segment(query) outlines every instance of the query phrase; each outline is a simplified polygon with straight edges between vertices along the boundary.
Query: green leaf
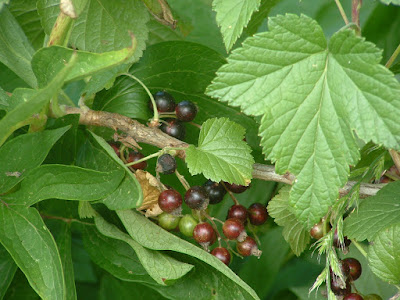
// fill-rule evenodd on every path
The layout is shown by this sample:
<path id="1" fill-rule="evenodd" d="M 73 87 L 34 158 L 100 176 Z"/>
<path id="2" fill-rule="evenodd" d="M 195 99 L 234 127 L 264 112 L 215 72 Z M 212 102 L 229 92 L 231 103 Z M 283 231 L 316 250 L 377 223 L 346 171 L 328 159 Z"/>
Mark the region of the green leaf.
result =
<path id="1" fill-rule="evenodd" d="M 143 216 L 130 210 L 123 211 L 116 211 L 130 236 L 141 245 L 147 248 L 155 250 L 168 250 L 177 252 L 192 256 L 208 264 L 223 274 L 229 279 L 237 284 L 240 288 L 238 297 L 257 299 L 259 299 L 255 292 L 230 269 L 218 259 L 206 252 L 202 249 L 166 231 Z"/>
<path id="2" fill-rule="evenodd" d="M 254 11 L 258 10 L 261 0 L 233 0 L 229 1 L 219 0 L 213 0 L 213 10 L 215 10 L 217 14 L 216 16 L 217 24 L 221 27 L 221 31 L 224 41 L 226 49 L 229 52 L 233 45 L 236 41 L 243 31 L 243 29 L 248 23 Z"/>
<path id="3" fill-rule="evenodd" d="M 0 12 L 0 61 L 32 87 L 36 87 L 37 85 L 36 79 L 33 73 L 30 63 L 34 50 L 32 46 L 18 23 L 7 8 L 3 8 Z"/>
<path id="4" fill-rule="evenodd" d="M 34 113 L 39 113 L 46 104 L 50 101 L 53 96 L 57 95 L 59 91 L 62 87 L 65 79 L 72 68 L 76 60 L 76 56 L 74 54 L 67 64 L 53 79 L 45 88 L 38 90 L 31 90 L 27 99 L 17 99 L 19 104 L 12 110 L 8 112 L 4 118 L 0 120 L 0 147 L 11 133 L 17 129 L 27 124 L 27 119 L 31 118 Z"/>
<path id="5" fill-rule="evenodd" d="M 82 13 L 88 2 L 88 0 L 72 0 L 72 2 L 74 10 L 76 16 L 78 16 Z"/>
<path id="6" fill-rule="evenodd" d="M 181 40 L 184 38 L 180 31 L 175 29 L 176 30 L 174 30 L 167 26 L 161 24 L 153 18 L 151 18 L 149 22 L 148 21 L 147 26 L 149 30 L 149 39 L 147 43 L 148 45 L 152 45 L 158 43 L 169 41 Z"/>
<path id="7" fill-rule="evenodd" d="M 125 174 L 123 170 L 115 170 L 108 172 L 101 172 L 93 170 L 81 168 L 76 166 L 58 165 L 54 164 L 52 165 L 43 165 L 31 171 L 21 183 L 21 188 L 16 192 L 3 197 L 4 202 L 27 206 L 30 206 L 42 200 L 54 198 L 58 199 L 71 200 L 90 201 L 102 199 L 105 195 L 109 194 L 117 188 L 122 180 Z"/>
<path id="8" fill-rule="evenodd" d="M 54 144 L 69 128 L 69 126 L 62 128 L 21 135 L 9 141 L 0 148 L 0 161 L 3 161 L 0 165 L 0 193 L 5 193 L 23 179 L 24 179 L 29 171 L 39 166 L 43 161 Z"/>
<path id="9" fill-rule="evenodd" d="M 358 137 L 367 142 L 371 140 L 388 148 L 400 148 L 400 124 L 396 120 L 396 114 L 400 112 L 400 102 L 397 96 L 400 92 L 400 85 L 389 71 L 380 64 L 381 52 L 370 43 L 366 42 L 349 29 L 341 30 L 333 35 L 328 45 L 321 28 L 316 22 L 305 16 L 287 15 L 270 18 L 269 25 L 270 31 L 248 38 L 244 44 L 230 55 L 228 63 L 220 68 L 214 81 L 207 89 L 208 94 L 234 106 L 240 106 L 244 113 L 257 116 L 262 115 L 260 130 L 261 144 L 268 159 L 276 162 L 276 171 L 282 174 L 288 171 L 294 174 L 297 178 L 290 195 L 290 203 L 297 218 L 309 228 L 325 214 L 338 196 L 338 189 L 344 185 L 349 173 L 349 165 L 354 165 L 359 158 L 358 149 L 353 132 L 354 128 Z"/>
<path id="10" fill-rule="evenodd" d="M 25 274 L 30 284 L 40 297 L 47 300 L 65 299 L 65 286 L 62 265 L 55 241 L 43 221 L 40 215 L 36 209 L 0 204 L 0 241 L 11 255 L 18 266 Z"/>
<path id="11" fill-rule="evenodd" d="M 70 71 L 65 79 L 66 82 L 76 81 L 99 72 L 107 70 L 123 63 L 131 57 L 135 51 L 136 41 L 133 37 L 131 47 L 119 50 L 102 53 L 92 53 L 84 51 L 79 51 L 59 46 L 55 46 L 43 48 L 36 52 L 32 59 L 32 68 L 37 78 L 39 87 L 45 87 L 58 72 L 65 67 L 65 63 L 75 52 L 77 56 L 75 66 Z"/>
<path id="12" fill-rule="evenodd" d="M 400 284 L 400 224 L 396 224 L 382 230 L 376 235 L 368 249 L 368 262 L 371 269 L 377 276 L 391 284 Z"/>
<path id="13" fill-rule="evenodd" d="M 18 269 L 10 286 L 6 294 L 4 299 L 9 300 L 39 300 L 41 299 L 35 291 L 33 290 L 24 274 Z"/>
<path id="14" fill-rule="evenodd" d="M 254 12 L 247 26 L 244 30 L 247 35 L 250 36 L 254 35 L 257 31 L 264 21 L 268 16 L 272 8 L 282 0 L 261 0 L 261 3 L 259 8 L 258 11 Z"/>
<path id="15" fill-rule="evenodd" d="M 8 111 L 9 105 L 9 97 L 1 87 L 0 88 L 0 110 L 3 110 Z"/>
<path id="16" fill-rule="evenodd" d="M 169 281 L 173 281 L 180 278 L 189 272 L 193 267 L 192 265 L 184 263 L 174 259 L 163 253 L 145 248 L 134 240 L 128 235 L 122 232 L 113 225 L 108 223 L 102 217 L 96 217 L 95 222 L 97 229 L 105 236 L 126 242 L 136 253 L 141 263 L 149 275 L 160 285 L 166 285 Z"/>
<path id="17" fill-rule="evenodd" d="M 8 8 L 19 24 L 35 50 L 43 47 L 45 34 L 40 21 L 40 17 L 38 14 L 36 6 L 36 1 L 26 0 L 12 0 Z"/>
<path id="18" fill-rule="evenodd" d="M 204 122 L 201 129 L 198 143 L 198 147 L 191 145 L 186 150 L 186 162 L 190 172 L 193 175 L 203 173 L 205 177 L 217 182 L 222 181 L 244 185 L 248 185 L 252 177 L 252 167 L 254 160 L 252 156 L 250 147 L 243 141 L 245 132 L 244 128 L 226 118 L 213 118 Z"/>
<path id="19" fill-rule="evenodd" d="M 400 5 L 400 0 L 380 0 L 381 2 L 388 5 L 389 4 L 391 4 Z"/>
<path id="20" fill-rule="evenodd" d="M 378 192 L 375 196 L 364 199 L 356 210 L 348 217 L 344 221 L 344 234 L 350 238 L 353 238 L 359 241 L 366 240 L 364 239 L 372 240 L 377 233 L 391 225 L 396 224 L 400 224 L 400 180 L 387 185 Z"/>
<path id="21" fill-rule="evenodd" d="M 267 209 L 270 216 L 274 218 L 277 224 L 284 227 L 283 232 L 283 236 L 290 246 L 295 255 L 299 256 L 307 247 L 310 242 L 310 236 L 309 231 L 304 228 L 303 224 L 300 223 L 292 211 L 292 209 L 289 204 L 289 201 L 291 186 L 285 186 L 279 190 L 279 194 L 277 195 L 269 201 Z"/>
<path id="22" fill-rule="evenodd" d="M 9 4 L 10 0 L 0 0 L 0 11 L 2 9 L 4 4 Z"/>
<path id="23" fill-rule="evenodd" d="M 17 270 L 17 266 L 12 258 L 4 247 L 0 244 L 0 274 L 2 279 L 0 282 L 0 298 L 1 300 L 5 296 L 6 292 L 12 281 Z"/>

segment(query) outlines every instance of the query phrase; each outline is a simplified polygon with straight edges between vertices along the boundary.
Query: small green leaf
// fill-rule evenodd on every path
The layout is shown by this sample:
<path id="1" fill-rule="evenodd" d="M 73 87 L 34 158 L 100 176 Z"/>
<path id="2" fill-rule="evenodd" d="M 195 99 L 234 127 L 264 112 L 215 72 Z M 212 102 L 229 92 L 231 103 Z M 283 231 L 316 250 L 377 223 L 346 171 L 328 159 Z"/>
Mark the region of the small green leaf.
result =
<path id="1" fill-rule="evenodd" d="M 31 171 L 21 183 L 21 188 L 14 193 L 9 194 L 3 197 L 4 201 L 9 204 L 13 203 L 19 205 L 30 206 L 40 201 L 53 198 L 58 199 L 71 200 L 90 201 L 102 199 L 105 195 L 109 194 L 117 188 L 122 180 L 125 174 L 123 170 L 115 170 L 108 172 L 101 172 L 93 170 L 81 168 L 76 166 L 58 165 L 55 164 L 51 165 L 43 165 Z"/>
<path id="2" fill-rule="evenodd" d="M 32 59 L 32 68 L 37 78 L 39 87 L 43 87 L 48 84 L 51 80 L 61 69 L 65 67 L 65 63 L 75 52 L 77 56 L 75 66 L 70 71 L 65 79 L 65 82 L 76 81 L 95 74 L 95 73 L 104 71 L 119 65 L 125 62 L 135 53 L 136 41 L 133 37 L 131 47 L 119 50 L 102 53 L 92 53 L 84 51 L 79 51 L 59 46 L 55 46 L 43 48 L 36 52 Z"/>
<path id="3" fill-rule="evenodd" d="M 391 284 L 400 284 L 400 224 L 396 224 L 380 231 L 372 241 L 372 244 L 368 248 L 368 262 L 371 269 L 377 276 Z"/>
<path id="4" fill-rule="evenodd" d="M 243 141 L 244 137 L 245 129 L 241 126 L 233 122 L 226 118 L 213 118 L 204 122 L 201 129 L 198 143 L 198 147 L 191 146 L 186 149 L 186 162 L 190 172 L 193 175 L 203 173 L 205 177 L 217 182 L 222 181 L 244 185 L 248 185 L 252 177 L 252 167 L 254 160 L 251 154 L 251 148 Z"/>
<path id="5" fill-rule="evenodd" d="M 296 175 L 296 181 L 291 191 L 289 201 L 297 218 L 309 228 L 320 220 L 337 198 L 339 188 L 343 186 L 347 180 L 349 172 L 349 165 L 354 165 L 359 158 L 358 148 L 353 130 L 365 142 L 372 141 L 385 147 L 398 149 L 400 145 L 400 125 L 395 116 L 400 113 L 400 102 L 397 96 L 400 92 L 400 85 L 391 72 L 379 64 L 382 52 L 372 44 L 355 35 L 354 31 L 347 29 L 335 33 L 328 43 L 320 26 L 313 20 L 303 15 L 288 15 L 269 18 L 269 31 L 261 33 L 247 39 L 241 48 L 236 49 L 228 59 L 228 63 L 220 68 L 214 81 L 207 89 L 207 94 L 235 106 L 240 106 L 244 113 L 256 116 L 262 116 L 260 129 L 261 143 L 267 158 L 276 163 L 276 171 L 281 174 L 288 171 Z"/>
<path id="6" fill-rule="evenodd" d="M 0 299 L 3 299 L 9 286 L 11 283 L 17 270 L 17 266 L 12 258 L 4 247 L 0 244 L 0 272 L 2 279 L 0 282 Z"/>
<path id="7" fill-rule="evenodd" d="M 131 210 L 127 210 L 123 211 L 116 211 L 130 236 L 141 245 L 147 248 L 155 250 L 168 250 L 177 252 L 192 256 L 203 261 L 216 269 L 238 285 L 243 293 L 244 298 L 252 297 L 254 299 L 259 299 L 255 292 L 229 268 L 218 259 L 200 248 L 166 231 L 143 216 Z"/>
<path id="8" fill-rule="evenodd" d="M 396 224 L 400 224 L 400 180 L 387 185 L 383 188 L 374 196 L 364 199 L 356 210 L 348 217 L 344 221 L 344 234 L 350 238 L 353 238 L 359 241 L 366 240 L 364 239 L 372 240 L 377 233 L 391 225 Z"/>
<path id="9" fill-rule="evenodd" d="M 5 193 L 19 182 L 24 179 L 28 172 L 29 171 L 39 166 L 43 162 L 51 148 L 56 142 L 70 127 L 66 126 L 55 130 L 47 130 L 40 132 L 24 134 L 17 137 L 9 141 L 0 148 L 0 161 L 2 162 L 0 165 L 0 193 Z"/>
<path id="10" fill-rule="evenodd" d="M 250 36 L 254 35 L 258 30 L 259 28 L 266 19 L 268 16 L 272 8 L 282 0 L 261 0 L 261 3 L 259 8 L 258 11 L 254 12 L 247 26 L 244 30 L 247 35 Z"/>
<path id="11" fill-rule="evenodd" d="M 299 222 L 294 214 L 291 209 L 289 202 L 289 198 L 291 186 L 285 186 L 279 190 L 279 194 L 277 195 L 269 201 L 267 209 L 270 216 L 274 218 L 277 224 L 284 227 L 283 231 L 283 235 L 285 239 L 289 244 L 293 252 L 298 256 L 306 249 L 310 241 L 310 236 L 309 231 L 304 228 L 303 224 Z"/>
<path id="12" fill-rule="evenodd" d="M 1 9 L 0 14 L 0 40 L 2 41 L 0 44 L 0 61 L 32 87 L 36 87 L 37 83 L 30 64 L 34 50 L 32 46 L 18 23 L 8 9 L 6 7 Z"/>
<path id="13" fill-rule="evenodd" d="M 38 211 L 34 208 L 29 208 L 18 206 L 7 206 L 4 204 L 0 204 L 0 241 L 11 255 L 18 266 L 24 273 L 33 289 L 37 292 L 42 299 L 49 300 L 65 299 L 65 286 L 62 265 L 55 241 L 43 221 Z"/>
<path id="14" fill-rule="evenodd" d="M 194 266 L 176 260 L 163 253 L 145 248 L 134 240 L 128 235 L 122 232 L 115 226 L 106 222 L 102 217 L 96 217 L 95 222 L 97 229 L 105 236 L 123 241 L 129 244 L 136 253 L 141 263 L 149 275 L 160 285 L 166 285 L 169 281 L 173 281 L 180 278 L 189 272 Z"/>
<path id="15" fill-rule="evenodd" d="M 400 5 L 400 0 L 380 0 L 381 2 L 388 5 L 391 4 Z"/>
<path id="16" fill-rule="evenodd" d="M 12 110 L 8 112 L 4 118 L 0 120 L 0 147 L 11 133 L 22 126 L 26 125 L 27 119 L 31 118 L 34 113 L 39 113 L 46 104 L 50 101 L 52 97 L 58 94 L 64 83 L 66 77 L 75 64 L 76 56 L 74 54 L 69 61 L 64 67 L 53 79 L 47 86 L 42 89 L 36 90 L 30 90 L 29 97 L 26 99 L 17 99 L 19 104 Z"/>
<path id="17" fill-rule="evenodd" d="M 236 41 L 243 31 L 243 29 L 248 23 L 254 11 L 258 10 L 261 0 L 232 0 L 228 1 L 222 0 L 213 0 L 213 10 L 217 13 L 216 17 L 217 23 L 221 28 L 221 32 L 224 40 L 225 46 L 228 52 L 232 47 Z"/>

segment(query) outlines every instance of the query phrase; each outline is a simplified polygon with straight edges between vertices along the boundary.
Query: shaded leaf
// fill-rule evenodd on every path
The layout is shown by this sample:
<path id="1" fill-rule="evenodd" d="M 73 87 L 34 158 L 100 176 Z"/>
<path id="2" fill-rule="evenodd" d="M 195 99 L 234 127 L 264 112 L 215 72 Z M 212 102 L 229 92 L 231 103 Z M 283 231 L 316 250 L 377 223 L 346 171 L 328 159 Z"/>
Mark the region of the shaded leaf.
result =
<path id="1" fill-rule="evenodd" d="M 310 242 L 310 236 L 309 231 L 305 229 L 303 225 L 299 222 L 294 214 L 291 209 L 289 202 L 289 197 L 291 186 L 285 186 L 279 190 L 279 194 L 277 195 L 269 201 L 267 209 L 270 216 L 274 218 L 277 224 L 284 227 L 283 231 L 283 235 L 285 239 L 289 244 L 293 252 L 298 256 L 305 250 Z"/>
<path id="2" fill-rule="evenodd" d="M 388 148 L 400 148 L 400 126 L 395 117 L 400 110 L 400 101 L 396 96 L 400 91 L 400 85 L 389 71 L 380 64 L 381 51 L 349 30 L 342 30 L 334 34 L 328 44 L 321 28 L 316 22 L 305 16 L 287 15 L 270 18 L 269 25 L 270 31 L 248 38 L 244 44 L 230 55 L 228 63 L 220 68 L 214 81 L 207 89 L 208 94 L 234 106 L 240 106 L 244 113 L 257 116 L 262 115 L 260 134 L 262 138 L 261 144 L 268 159 L 276 162 L 276 169 L 278 173 L 292 172 L 298 178 L 290 194 L 290 203 L 297 218 L 309 228 L 321 218 L 338 196 L 338 189 L 345 184 L 349 171 L 349 165 L 354 165 L 359 157 L 358 149 L 353 132 L 353 128 L 361 139 L 383 145 Z"/>
<path id="3" fill-rule="evenodd" d="M 281 1 L 282 0 L 261 0 L 260 6 L 258 10 L 254 12 L 247 26 L 244 30 L 245 33 L 249 36 L 251 36 L 256 33 L 258 29 L 266 19 L 268 17 L 269 13 L 273 7 Z"/>
<path id="4" fill-rule="evenodd" d="M 36 209 L 17 206 L 7 206 L 0 203 L 0 241 L 11 255 L 18 266 L 24 273 L 33 289 L 38 293 L 41 298 L 48 300 L 64 299 L 66 294 L 62 265 L 55 241 L 43 221 Z"/>
<path id="5" fill-rule="evenodd" d="M 41 299 L 38 295 L 32 288 L 26 278 L 24 274 L 18 269 L 10 286 L 5 296 L 5 299 L 10 300 L 39 300 Z"/>
<path id="6" fill-rule="evenodd" d="M 0 282 L 0 299 L 3 299 L 9 286 L 11 283 L 17 270 L 17 266 L 12 258 L 4 247 L 0 244 L 0 275 L 2 279 Z"/>
<path id="7" fill-rule="evenodd" d="M 250 147 L 243 141 L 244 137 L 245 129 L 241 126 L 233 122 L 226 118 L 212 118 L 203 123 L 200 133 L 197 147 L 191 145 L 186 150 L 186 162 L 190 172 L 193 175 L 203 173 L 205 177 L 217 182 L 222 181 L 244 185 L 248 185 L 252 177 L 252 168 L 254 161 L 252 156 Z"/>
<path id="8" fill-rule="evenodd" d="M 387 4 L 391 4 L 400 5 L 400 0 L 380 0 L 382 3 Z"/>

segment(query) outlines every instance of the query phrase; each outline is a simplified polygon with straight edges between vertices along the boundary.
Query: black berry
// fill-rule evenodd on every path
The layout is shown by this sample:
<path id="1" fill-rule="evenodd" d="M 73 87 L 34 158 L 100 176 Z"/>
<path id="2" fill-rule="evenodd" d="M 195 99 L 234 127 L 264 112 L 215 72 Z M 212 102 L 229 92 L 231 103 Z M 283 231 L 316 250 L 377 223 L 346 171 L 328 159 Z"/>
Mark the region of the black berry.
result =
<path id="1" fill-rule="evenodd" d="M 225 185 L 227 189 L 234 193 L 242 193 L 247 190 L 249 186 L 246 186 L 234 184 L 229 184 L 231 183 L 224 182 Z"/>
<path id="2" fill-rule="evenodd" d="M 339 296 L 343 296 L 348 294 L 351 293 L 351 288 L 350 281 L 346 279 L 345 286 L 346 287 L 342 287 L 340 278 L 334 275 L 335 276 L 331 276 L 331 280 L 330 281 L 331 285 L 331 289 L 334 294 Z"/>
<path id="3" fill-rule="evenodd" d="M 186 134 L 186 129 L 184 124 L 178 120 L 176 119 L 166 119 L 165 121 L 166 123 L 163 122 L 160 127 L 161 130 L 165 133 L 173 137 L 178 139 L 183 140 Z"/>
<path id="4" fill-rule="evenodd" d="M 135 151 L 131 151 L 133 152 L 130 152 L 128 157 L 127 159 L 127 163 L 129 163 L 137 161 L 145 157 L 144 156 L 142 153 Z M 141 162 L 130 166 L 133 168 L 136 169 L 142 169 L 142 170 L 146 168 L 147 166 L 147 161 L 143 161 Z"/>
<path id="5" fill-rule="evenodd" d="M 244 241 L 247 235 L 243 224 L 239 219 L 232 218 L 225 221 L 222 228 L 224 234 L 229 240 L 233 240 L 237 239 L 240 242 Z"/>
<path id="6" fill-rule="evenodd" d="M 224 187 L 219 183 L 214 182 L 210 180 L 207 181 L 207 182 L 203 184 L 203 186 L 205 189 L 208 195 L 210 204 L 215 204 L 220 203 L 223 199 L 226 193 L 226 191 Z"/>
<path id="7" fill-rule="evenodd" d="M 362 268 L 360 263 L 357 259 L 353 258 L 347 258 L 342 261 L 345 263 L 349 266 L 350 274 L 350 276 L 351 280 L 355 281 L 356 280 L 360 277 L 362 272 Z"/>
<path id="8" fill-rule="evenodd" d="M 230 261 L 231 261 L 231 257 L 230 253 L 226 248 L 222 247 L 217 247 L 212 250 L 211 253 L 213 255 L 223 262 L 224 264 L 229 265 Z"/>
<path id="9" fill-rule="evenodd" d="M 244 223 L 246 222 L 248 215 L 247 208 L 242 205 L 235 205 L 231 206 L 228 212 L 227 220 L 229 218 L 234 218 L 238 219 Z"/>
<path id="10" fill-rule="evenodd" d="M 168 93 L 164 91 L 159 91 L 153 95 L 157 108 L 158 112 L 172 112 L 175 110 L 176 104 L 174 99 L 173 96 Z M 149 101 L 148 104 L 150 110 L 153 111 L 153 106 L 151 101 Z"/>
<path id="11" fill-rule="evenodd" d="M 240 255 L 244 256 L 248 256 L 253 255 L 258 257 L 261 255 L 261 251 L 258 249 L 257 244 L 254 239 L 248 236 L 247 236 L 245 240 L 241 242 L 238 241 L 237 244 L 237 250 Z"/>
<path id="12" fill-rule="evenodd" d="M 250 221 L 251 224 L 256 225 L 261 225 L 265 223 L 268 217 L 266 206 L 260 203 L 254 203 L 249 207 L 248 212 L 248 214 Z"/>
<path id="13" fill-rule="evenodd" d="M 193 236 L 196 241 L 201 244 L 206 246 L 211 245 L 215 242 L 216 238 L 216 235 L 214 230 L 212 226 L 208 223 L 200 223 L 195 226 L 193 233 Z"/>
<path id="14" fill-rule="evenodd" d="M 193 236 L 193 233 L 194 229 L 198 223 L 191 215 L 184 215 L 181 219 L 179 223 L 179 228 L 180 232 L 186 236 L 191 237 Z"/>
<path id="15" fill-rule="evenodd" d="M 181 121 L 187 122 L 191 121 L 196 117 L 197 113 L 197 108 L 192 102 L 188 101 L 183 101 L 179 103 L 178 104 L 175 109 L 176 114 L 177 118 Z"/>
<path id="16" fill-rule="evenodd" d="M 181 209 L 180 210 L 183 201 L 181 196 L 176 190 L 170 189 L 166 190 L 161 193 L 160 194 L 158 198 L 158 203 L 161 209 L 165 212 L 171 213 L 175 212 L 180 213 Z"/>
<path id="17" fill-rule="evenodd" d="M 200 186 L 192 186 L 185 194 L 184 201 L 189 208 L 199 210 L 205 210 L 208 204 L 208 196 L 206 191 L 204 187 Z"/>
<path id="18" fill-rule="evenodd" d="M 158 159 L 157 167 L 157 171 L 162 173 L 165 174 L 171 174 L 175 172 L 176 168 L 176 161 L 174 157 L 169 154 L 162 154 Z"/>
<path id="19" fill-rule="evenodd" d="M 342 299 L 345 300 L 364 300 L 364 298 L 360 295 L 356 293 L 351 293 L 347 295 Z"/>

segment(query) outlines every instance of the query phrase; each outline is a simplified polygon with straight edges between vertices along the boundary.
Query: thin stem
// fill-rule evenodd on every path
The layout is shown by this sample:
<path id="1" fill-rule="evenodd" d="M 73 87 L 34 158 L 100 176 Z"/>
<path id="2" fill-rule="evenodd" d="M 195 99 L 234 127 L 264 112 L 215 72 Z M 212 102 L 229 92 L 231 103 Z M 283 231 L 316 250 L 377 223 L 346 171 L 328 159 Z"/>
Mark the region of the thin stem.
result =
<path id="1" fill-rule="evenodd" d="M 210 221 L 213 227 L 215 232 L 216 232 L 218 238 L 217 238 L 219 246 L 220 248 L 221 246 L 221 240 L 222 238 L 215 223 L 213 219 L 215 219 L 211 217 L 206 213 L 205 212 L 205 217 Z"/>
<path id="2" fill-rule="evenodd" d="M 357 35 L 361 35 L 360 18 L 359 18 L 361 6 L 362 6 L 362 0 L 352 0 L 352 22 L 356 24 L 357 26 L 357 32 L 356 30 Z"/>
<path id="3" fill-rule="evenodd" d="M 256 233 L 253 226 L 250 224 L 248 224 L 248 228 L 253 235 L 255 239 L 257 244 L 260 246 L 261 246 L 261 242 Z"/>
<path id="4" fill-rule="evenodd" d="M 44 214 L 40 214 L 43 219 L 51 219 L 60 220 L 67 223 L 71 223 L 74 222 L 86 225 L 90 225 L 93 226 L 94 224 L 86 222 L 81 221 L 76 219 L 70 218 L 65 218 L 57 216 L 46 215 Z"/>
<path id="5" fill-rule="evenodd" d="M 157 152 L 149 155 L 143 158 L 126 164 L 127 167 L 129 167 L 136 164 L 140 163 L 149 159 L 155 157 L 159 156 L 162 151 L 163 150 L 161 150 Z"/>
<path id="6" fill-rule="evenodd" d="M 392 149 L 390 149 L 389 152 L 395 165 L 399 172 L 400 172 L 400 154 L 396 151 Z"/>
<path id="7" fill-rule="evenodd" d="M 190 124 L 200 129 L 201 129 L 201 125 L 198 124 L 193 122 L 189 122 L 189 124 Z"/>
<path id="8" fill-rule="evenodd" d="M 344 10 L 340 2 L 340 0 L 335 0 L 335 2 L 343 19 L 346 25 L 350 24 L 349 23 L 348 19 Z"/>
<path id="9" fill-rule="evenodd" d="M 179 170 L 175 170 L 175 173 L 178 179 L 181 183 L 185 189 L 187 191 L 190 187 L 189 183 L 186 180 L 183 175 L 182 175 L 177 171 Z"/>
<path id="10" fill-rule="evenodd" d="M 364 257 L 367 258 L 368 255 L 367 254 L 363 247 L 358 242 L 354 240 L 352 240 L 352 242 L 357 248 Z"/>
<path id="11" fill-rule="evenodd" d="M 152 103 L 154 115 L 153 116 L 153 121 L 154 123 L 158 123 L 159 121 L 159 116 L 156 104 L 153 96 L 147 87 L 143 82 L 133 75 L 128 73 L 125 73 L 121 75 L 123 75 L 127 76 L 133 79 L 139 83 L 145 90 L 150 98 L 150 99 Z"/>
<path id="12" fill-rule="evenodd" d="M 400 44 L 399 44 L 395 51 L 394 51 L 392 55 L 389 59 L 385 65 L 385 67 L 390 68 L 395 60 L 396 60 L 397 57 L 400 53 Z"/>
<path id="13" fill-rule="evenodd" d="M 233 194 L 226 186 L 224 183 L 224 182 L 221 181 L 221 183 L 230 196 L 233 201 L 235 205 L 240 205 L 239 201 L 236 198 Z"/>

